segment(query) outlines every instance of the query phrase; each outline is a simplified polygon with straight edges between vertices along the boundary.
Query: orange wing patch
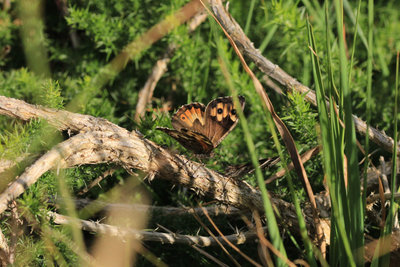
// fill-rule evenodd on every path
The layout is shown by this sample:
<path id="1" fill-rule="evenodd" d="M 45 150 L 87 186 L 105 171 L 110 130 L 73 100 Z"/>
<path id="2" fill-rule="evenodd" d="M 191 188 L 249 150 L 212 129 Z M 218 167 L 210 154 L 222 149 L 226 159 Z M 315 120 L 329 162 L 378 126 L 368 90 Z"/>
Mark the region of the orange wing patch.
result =
<path id="1" fill-rule="evenodd" d="M 223 115 L 224 111 L 224 105 L 221 101 L 221 103 L 217 103 L 216 109 L 217 115 L 217 121 L 222 121 L 224 117 Z"/>
<path id="2" fill-rule="evenodd" d="M 181 121 L 185 123 L 187 126 L 192 127 L 193 125 L 193 123 L 191 117 L 190 117 L 191 115 L 188 109 L 186 112 L 185 110 L 185 114 L 181 114 L 180 117 Z"/>
<path id="3" fill-rule="evenodd" d="M 234 105 L 230 104 L 221 102 L 219 103 L 217 103 L 216 106 L 211 109 L 210 115 L 217 118 L 216 119 L 217 121 L 221 121 L 225 119 L 226 117 L 230 116 L 233 121 L 234 121 L 236 120 L 236 116 L 233 112 L 232 114 L 233 106 Z"/>
<path id="4" fill-rule="evenodd" d="M 202 124 L 200 125 L 204 125 L 204 119 L 202 114 L 202 110 L 200 108 L 192 106 L 191 108 L 186 110 L 180 117 L 183 120 L 191 127 L 192 127 L 194 122 L 197 120 Z M 183 118 L 184 117 L 186 118 Z"/>

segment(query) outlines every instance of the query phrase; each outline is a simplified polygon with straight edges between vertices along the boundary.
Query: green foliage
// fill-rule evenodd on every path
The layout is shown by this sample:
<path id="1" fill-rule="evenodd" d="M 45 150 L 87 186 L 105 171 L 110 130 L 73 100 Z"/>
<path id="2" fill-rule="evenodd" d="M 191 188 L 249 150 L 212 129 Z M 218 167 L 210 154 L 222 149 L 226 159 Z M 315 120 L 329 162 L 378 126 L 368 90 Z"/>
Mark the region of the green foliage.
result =
<path id="1" fill-rule="evenodd" d="M 37 104 L 58 109 L 63 107 L 63 99 L 61 96 L 61 89 L 58 82 L 51 79 L 43 79 L 35 75 L 24 68 L 16 70 L 11 70 L 10 72 L 0 73 L 0 94 L 6 96 L 15 98 L 27 101 L 28 103 Z"/>
<path id="2" fill-rule="evenodd" d="M 284 107 L 282 113 L 286 114 L 282 118 L 288 127 L 296 134 L 295 139 L 304 144 L 309 149 L 317 145 L 318 139 L 316 129 L 316 119 L 317 115 L 311 108 L 310 103 L 305 100 L 303 95 L 302 95 L 296 91 L 292 93 L 287 95 L 288 99 L 290 102 L 290 106 Z M 299 149 L 300 153 L 304 149 Z"/>
<path id="3" fill-rule="evenodd" d="M 15 266 L 41 266 L 45 265 L 45 261 L 43 257 L 45 253 L 45 245 L 43 241 L 39 240 L 34 241 L 31 237 L 27 236 L 23 236 L 17 246 L 16 251 L 16 259 Z"/>
<path id="4" fill-rule="evenodd" d="M 16 29 L 18 28 L 14 22 L 13 24 L 12 18 L 7 10 L 0 10 L 0 67 L 4 67 L 10 60 L 10 56 L 9 58 L 8 55 L 11 51 L 11 45 L 13 45 L 17 38 L 16 37 L 17 34 Z"/>

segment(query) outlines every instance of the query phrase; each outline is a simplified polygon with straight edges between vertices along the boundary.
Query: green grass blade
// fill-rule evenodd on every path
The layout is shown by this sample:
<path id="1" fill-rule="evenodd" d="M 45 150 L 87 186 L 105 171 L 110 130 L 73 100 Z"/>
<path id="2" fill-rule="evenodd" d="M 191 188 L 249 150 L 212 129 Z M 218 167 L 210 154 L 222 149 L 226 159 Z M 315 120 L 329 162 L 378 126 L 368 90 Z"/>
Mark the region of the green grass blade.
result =
<path id="1" fill-rule="evenodd" d="M 248 32 L 250 27 L 253 14 L 255 4 L 256 0 L 251 0 L 247 18 L 246 23 L 244 30 L 245 34 L 248 35 Z"/>
<path id="2" fill-rule="evenodd" d="M 367 69 L 367 88 L 366 111 L 366 122 L 367 126 L 366 130 L 367 134 L 369 132 L 369 127 L 371 119 L 371 113 L 372 101 L 371 97 L 372 87 L 372 78 L 373 56 L 373 28 L 374 18 L 373 1 L 370 0 L 368 8 L 368 47 L 367 45 L 368 50 Z M 364 165 L 364 179 L 363 188 L 366 189 L 367 187 L 367 172 L 369 161 L 367 158 Z M 365 156 L 368 157 L 369 151 L 369 136 L 367 135 L 365 137 Z M 366 190 L 364 190 L 363 195 L 363 203 L 364 211 L 366 206 Z M 359 8 L 360 10 L 360 3 Z M 358 21 L 358 14 L 357 19 Z"/>
<path id="3" fill-rule="evenodd" d="M 354 122 L 352 116 L 351 92 L 349 87 L 348 78 L 348 61 L 347 61 L 343 27 L 343 2 L 340 0 L 335 0 L 336 19 L 339 39 L 340 86 L 341 92 L 343 95 L 344 113 L 345 135 L 345 154 L 347 158 L 348 189 L 347 196 L 347 211 L 350 220 L 348 229 L 350 230 L 350 243 L 353 251 L 360 251 L 356 249 L 364 247 L 364 240 L 363 236 L 364 230 L 364 216 L 363 203 L 361 195 L 361 189 L 358 165 L 358 151 L 356 145 L 356 139 Z M 362 264 L 363 260 L 360 253 L 356 253 L 355 256 L 356 262 L 360 265 Z"/>
<path id="4" fill-rule="evenodd" d="M 397 152 L 398 130 L 398 96 L 399 74 L 399 52 L 397 53 L 396 68 L 395 94 L 395 98 L 394 113 L 393 115 L 394 119 L 394 134 L 393 139 L 394 143 L 392 157 L 392 170 L 391 193 L 390 208 L 387 221 L 385 227 L 385 235 L 390 235 L 392 232 L 394 217 L 396 213 L 396 209 L 398 209 L 398 205 L 394 202 L 394 194 L 396 190 L 396 186 L 397 164 L 397 156 L 398 150 Z M 389 264 L 390 255 L 386 255 L 385 258 Z"/>
<path id="5" fill-rule="evenodd" d="M 348 0 L 344 0 L 343 3 L 344 9 L 347 15 L 355 26 L 357 30 L 358 35 L 359 35 L 362 42 L 367 49 L 369 48 L 368 43 L 363 31 L 361 27 L 358 25 L 357 20 L 355 17 L 349 2 Z M 357 18 L 360 12 L 360 8 L 358 9 Z M 359 6 L 360 7 L 360 2 L 359 1 Z"/>
<path id="6" fill-rule="evenodd" d="M 341 154 L 334 150 L 337 149 L 337 140 L 342 137 L 332 128 L 332 121 L 338 118 L 333 114 L 332 102 L 330 106 L 330 114 L 328 114 L 328 110 L 325 103 L 326 97 L 326 93 L 322 78 L 321 69 L 316 52 L 316 44 L 311 26 L 308 21 L 308 34 L 313 73 L 315 84 L 321 132 L 321 140 L 323 148 L 323 152 L 324 170 L 327 178 L 327 182 L 330 189 L 330 193 L 332 202 L 331 241 L 330 256 L 331 260 L 348 263 L 351 266 L 355 266 L 353 259 L 349 241 L 345 229 L 343 215 L 343 209 L 341 204 L 337 198 L 337 190 L 334 189 L 339 187 L 337 173 L 336 154 Z"/>
<path id="7" fill-rule="evenodd" d="M 274 35 L 278 28 L 278 26 L 276 25 L 272 25 L 270 29 L 269 28 L 268 33 L 267 35 L 262 42 L 259 48 L 259 49 L 262 54 L 272 39 Z"/>

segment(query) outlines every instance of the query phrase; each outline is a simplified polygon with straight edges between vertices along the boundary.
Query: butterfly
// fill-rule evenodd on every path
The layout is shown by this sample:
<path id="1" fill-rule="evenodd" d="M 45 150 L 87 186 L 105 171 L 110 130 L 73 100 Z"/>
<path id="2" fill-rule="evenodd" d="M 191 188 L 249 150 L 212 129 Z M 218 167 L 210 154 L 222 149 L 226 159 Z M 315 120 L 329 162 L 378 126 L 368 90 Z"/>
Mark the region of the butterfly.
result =
<path id="1" fill-rule="evenodd" d="M 220 97 L 213 100 L 206 106 L 204 104 L 196 102 L 184 105 L 179 108 L 176 113 L 172 116 L 171 123 L 174 129 L 162 127 L 157 127 L 156 129 L 163 131 L 178 141 L 183 146 L 187 149 L 191 150 L 196 154 L 201 154 L 210 155 L 211 151 L 219 145 L 222 141 L 234 128 L 238 122 L 238 117 L 237 112 L 234 106 L 232 97 L 229 96 L 225 97 Z M 243 96 L 239 96 L 240 107 L 243 111 L 245 104 L 245 99 Z"/>

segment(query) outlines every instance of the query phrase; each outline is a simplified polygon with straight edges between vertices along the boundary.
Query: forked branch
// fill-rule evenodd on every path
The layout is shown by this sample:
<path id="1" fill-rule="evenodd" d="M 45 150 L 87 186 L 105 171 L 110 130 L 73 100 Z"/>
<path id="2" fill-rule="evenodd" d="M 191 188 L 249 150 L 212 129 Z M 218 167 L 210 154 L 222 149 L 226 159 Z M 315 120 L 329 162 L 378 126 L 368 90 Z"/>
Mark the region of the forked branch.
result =
<path id="1" fill-rule="evenodd" d="M 53 169 L 74 167 L 86 164 L 113 163 L 123 167 L 129 172 L 137 170 L 145 172 L 151 177 L 168 180 L 175 184 L 183 185 L 201 195 L 240 209 L 249 210 L 257 209 L 262 214 L 264 209 L 262 203 L 260 192 L 244 181 L 230 178 L 208 168 L 202 164 L 192 161 L 181 155 L 174 154 L 145 138 L 137 131 L 130 132 L 106 120 L 101 118 L 31 105 L 23 101 L 0 96 L 0 114 L 11 116 L 23 120 L 38 118 L 45 119 L 53 126 L 59 130 L 67 130 L 75 135 L 57 145 L 38 159 L 19 176 L 0 196 L 0 214 L 7 208 L 8 202 L 16 198 L 39 179 L 47 171 Z M 282 215 L 282 223 L 288 226 L 292 233 L 298 232 L 297 222 L 293 205 L 277 198 L 270 198 Z M 305 209 L 306 219 L 310 227 L 310 233 L 314 232 L 311 210 Z"/>

